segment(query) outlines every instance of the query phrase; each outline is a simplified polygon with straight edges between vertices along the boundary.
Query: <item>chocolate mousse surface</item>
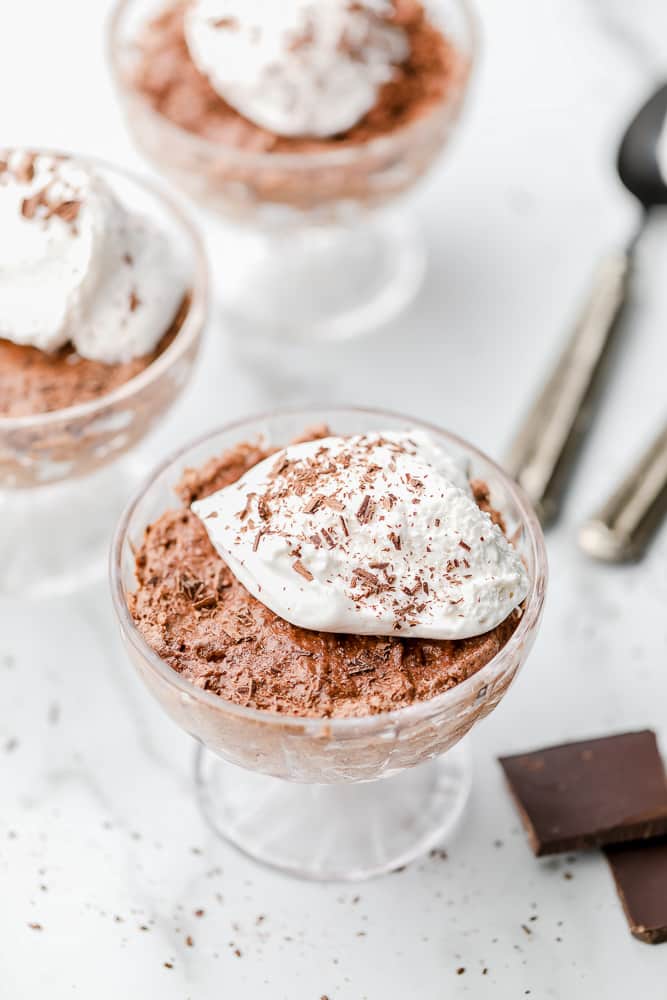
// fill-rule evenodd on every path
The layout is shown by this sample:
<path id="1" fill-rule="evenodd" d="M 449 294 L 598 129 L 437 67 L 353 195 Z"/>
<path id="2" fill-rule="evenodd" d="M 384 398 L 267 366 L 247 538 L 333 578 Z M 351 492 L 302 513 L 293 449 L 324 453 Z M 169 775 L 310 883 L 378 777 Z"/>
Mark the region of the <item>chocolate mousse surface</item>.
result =
<path id="1" fill-rule="evenodd" d="M 468 61 L 431 21 L 418 0 L 396 0 L 393 22 L 404 29 L 409 45 L 409 57 L 396 70 L 394 78 L 382 86 L 375 106 L 353 127 L 332 137 L 324 138 L 279 136 L 255 124 L 240 114 L 221 97 L 195 65 L 189 53 L 184 32 L 184 16 L 188 2 L 177 2 L 149 22 L 139 40 L 133 83 L 157 111 L 180 128 L 220 144 L 255 153 L 306 153 L 325 152 L 338 147 L 359 145 L 392 133 L 429 114 L 445 97 L 452 88 L 460 88 L 468 72 Z"/>
<path id="2" fill-rule="evenodd" d="M 272 453 L 254 443 L 242 443 L 197 470 L 187 470 L 177 489 L 183 506 L 166 512 L 148 527 L 136 555 L 137 590 L 128 597 L 130 611 L 145 640 L 167 664 L 198 687 L 239 705 L 297 716 L 320 717 L 358 717 L 393 710 L 434 697 L 466 679 L 487 664 L 510 639 L 522 615 L 518 609 L 492 631 L 473 638 L 441 641 L 337 634 L 302 629 L 287 623 L 248 593 L 213 548 L 202 521 L 190 510 L 190 504 L 238 480 L 246 471 Z M 476 481 L 471 484 L 478 504 L 503 528 L 502 516 L 491 508 L 486 484 Z M 301 440 L 327 436 L 329 430 L 323 427 Z"/>
<path id="3" fill-rule="evenodd" d="M 186 296 L 181 304 L 173 322 L 159 342 L 157 348 L 148 354 L 125 363 L 107 364 L 82 357 L 69 345 L 65 345 L 61 350 L 51 353 L 30 346 L 18 345 L 0 337 L 0 417 L 24 417 L 56 411 L 94 400 L 111 392 L 141 373 L 161 355 L 173 341 L 183 324 L 190 304 L 190 297 Z M 141 303 L 128 303 L 128 308 L 141 308 Z"/>

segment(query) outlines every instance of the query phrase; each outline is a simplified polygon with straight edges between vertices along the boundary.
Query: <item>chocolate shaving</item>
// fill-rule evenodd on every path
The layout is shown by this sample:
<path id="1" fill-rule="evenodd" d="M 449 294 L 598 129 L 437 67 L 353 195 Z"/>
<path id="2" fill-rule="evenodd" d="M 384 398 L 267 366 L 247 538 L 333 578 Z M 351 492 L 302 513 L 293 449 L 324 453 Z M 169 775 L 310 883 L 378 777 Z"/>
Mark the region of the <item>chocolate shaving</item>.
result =
<path id="1" fill-rule="evenodd" d="M 373 517 L 375 510 L 375 504 L 371 499 L 369 495 L 365 495 L 357 513 L 357 518 L 361 524 L 368 524 Z"/>
<path id="2" fill-rule="evenodd" d="M 182 572 L 178 578 L 178 587 L 190 600 L 194 600 L 204 585 L 202 581 L 191 574 L 187 572 Z"/>
<path id="3" fill-rule="evenodd" d="M 213 593 L 207 593 L 193 603 L 194 608 L 198 610 L 215 607 L 217 604 L 217 596 Z"/>
<path id="4" fill-rule="evenodd" d="M 401 550 L 401 540 L 399 535 L 394 532 L 389 532 L 389 538 L 393 545 L 396 550 Z"/>
<path id="5" fill-rule="evenodd" d="M 251 503 L 256 495 L 255 493 L 248 493 L 246 498 L 246 502 L 244 508 L 238 512 L 237 516 L 242 522 L 248 516 L 250 509 Z"/>
<path id="6" fill-rule="evenodd" d="M 342 516 L 340 516 L 340 521 L 344 535 L 349 538 L 349 532 L 347 524 L 345 518 Z"/>
<path id="7" fill-rule="evenodd" d="M 323 494 L 315 494 L 306 504 L 303 508 L 304 512 L 309 514 L 315 512 L 321 504 L 324 499 Z"/>
<path id="8" fill-rule="evenodd" d="M 43 192 L 39 192 L 28 198 L 23 198 L 21 206 L 21 215 L 26 219 L 31 220 L 35 218 L 38 209 L 43 203 Z"/>
<path id="9" fill-rule="evenodd" d="M 333 538 L 327 529 L 321 529 L 321 533 L 329 549 L 333 549 L 335 546 L 335 542 Z"/>
<path id="10" fill-rule="evenodd" d="M 345 510 L 345 505 L 334 497 L 326 497 L 323 501 L 324 505 L 337 512 L 341 512 Z"/>
<path id="11" fill-rule="evenodd" d="M 267 520 L 270 516 L 271 512 L 267 501 L 266 496 L 263 495 L 258 498 L 257 503 L 257 508 L 259 516 L 263 520 Z"/>
<path id="12" fill-rule="evenodd" d="M 299 574 L 305 579 L 310 582 L 314 579 L 313 574 L 305 567 L 301 561 L 297 559 L 292 566 L 293 570 Z"/>
<path id="13" fill-rule="evenodd" d="M 466 551 L 471 551 L 471 547 L 464 541 L 460 540 L 458 544 L 462 548 Z"/>
<path id="14" fill-rule="evenodd" d="M 269 474 L 273 478 L 274 478 L 281 474 L 286 470 L 290 463 L 284 451 L 278 458 L 272 467 Z"/>
<path id="15" fill-rule="evenodd" d="M 77 218 L 79 214 L 81 206 L 81 202 L 77 200 L 69 200 L 63 202 L 50 210 L 50 215 L 54 215 L 60 218 L 67 223 L 73 223 Z"/>

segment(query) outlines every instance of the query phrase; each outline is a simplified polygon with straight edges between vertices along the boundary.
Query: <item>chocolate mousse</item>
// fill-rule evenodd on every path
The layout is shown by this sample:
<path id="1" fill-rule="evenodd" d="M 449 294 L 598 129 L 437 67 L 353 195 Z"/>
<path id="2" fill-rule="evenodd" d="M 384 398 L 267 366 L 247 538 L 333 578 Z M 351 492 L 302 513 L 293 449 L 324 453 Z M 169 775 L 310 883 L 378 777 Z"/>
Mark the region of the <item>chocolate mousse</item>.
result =
<path id="1" fill-rule="evenodd" d="M 240 113 L 220 96 L 207 77 L 196 66 L 189 49 L 184 28 L 184 17 L 190 3 L 186 0 L 169 7 L 147 25 L 138 43 L 134 85 L 160 114 L 182 129 L 226 146 L 253 153 L 308 153 L 325 152 L 334 148 L 359 145 L 395 132 L 427 115 L 441 103 L 450 90 L 460 87 L 467 74 L 467 62 L 452 43 L 428 17 L 418 0 L 396 0 L 388 21 L 405 32 L 408 45 L 407 57 L 394 69 L 393 78 L 381 86 L 374 106 L 354 125 L 331 136 L 283 135 L 262 127 Z M 233 17 L 220 22 L 218 30 L 233 33 L 235 29 Z"/>
<path id="2" fill-rule="evenodd" d="M 410 188 L 432 165 L 444 147 L 462 106 L 471 70 L 470 38 L 459 45 L 428 15 L 419 0 L 367 0 L 363 2 L 296 0 L 272 7 L 232 0 L 167 0 L 159 14 L 120 39 L 114 54 L 129 121 L 138 143 L 175 181 L 198 199 L 244 222 L 264 206 L 279 205 L 307 213 L 344 201 L 379 207 Z"/>
<path id="3" fill-rule="evenodd" d="M 0 417 L 21 417 L 56 411 L 94 400 L 111 392 L 141 373 L 159 357 L 173 341 L 182 326 L 189 308 L 189 295 L 183 301 L 173 322 L 154 350 L 147 355 L 119 364 L 107 364 L 83 357 L 69 344 L 54 353 L 46 352 L 34 347 L 15 344 L 8 340 L 0 339 Z"/>
<path id="4" fill-rule="evenodd" d="M 435 696 L 455 686 L 485 666 L 510 639 L 522 615 L 519 603 L 504 619 L 483 634 L 440 640 L 400 635 L 410 617 L 425 614 L 427 587 L 423 578 L 420 595 L 407 586 L 403 600 L 410 613 L 392 627 L 392 634 L 355 634 L 298 627 L 276 613 L 249 592 L 212 544 L 206 526 L 216 522 L 212 511 L 205 522 L 190 506 L 239 481 L 276 452 L 253 443 L 242 443 L 200 468 L 187 470 L 177 488 L 182 506 L 165 512 L 147 530 L 136 555 L 137 590 L 129 596 L 130 611 L 145 640 L 167 664 L 198 687 L 239 705 L 298 716 L 319 717 L 357 717 L 398 709 Z M 487 512 L 485 532 L 513 553 L 505 538 L 502 514 L 492 508 L 486 484 L 475 480 L 466 486 L 473 510 Z M 296 547 L 291 553 L 294 585 L 308 587 L 315 564 L 327 547 L 326 529 L 307 551 Z M 459 555 L 446 566 L 451 593 L 464 594 L 476 540 L 454 542 Z M 341 521 L 337 550 L 352 530 L 331 497 L 325 505 L 321 494 L 305 488 L 299 493 L 306 516 L 328 507 L 332 516 Z M 238 515 L 246 526 L 251 518 L 270 518 L 263 499 L 249 492 L 247 506 Z M 363 500 L 354 507 L 360 540 L 367 539 L 371 502 Z M 357 583 L 384 573 L 389 581 L 388 562 L 376 562 L 372 570 L 356 569 Z M 259 524 L 249 526 L 255 552 L 268 543 Z M 417 510 L 420 484 L 411 478 L 405 486 Z M 460 617 L 461 596 L 450 600 L 453 628 Z M 330 440 L 326 427 L 300 440 L 304 442 Z M 284 451 L 272 473 L 272 477 L 284 474 Z M 451 487 L 457 503 L 464 505 L 463 489 Z M 464 524 L 475 523 L 468 510 Z M 351 612 L 364 601 L 357 596 Z M 389 443 L 399 457 L 398 444 Z M 369 476 L 377 469 L 370 461 Z M 244 504 L 241 492 L 236 507 Z M 379 591 L 375 583 L 368 592 Z"/>
<path id="5" fill-rule="evenodd" d="M 180 256 L 159 224 L 124 202 L 109 174 L 82 159 L 47 152 L 13 149 L 0 152 L 0 417 L 15 418 L 60 410 L 106 395 L 144 370 L 169 346 L 183 324 L 190 301 Z"/>

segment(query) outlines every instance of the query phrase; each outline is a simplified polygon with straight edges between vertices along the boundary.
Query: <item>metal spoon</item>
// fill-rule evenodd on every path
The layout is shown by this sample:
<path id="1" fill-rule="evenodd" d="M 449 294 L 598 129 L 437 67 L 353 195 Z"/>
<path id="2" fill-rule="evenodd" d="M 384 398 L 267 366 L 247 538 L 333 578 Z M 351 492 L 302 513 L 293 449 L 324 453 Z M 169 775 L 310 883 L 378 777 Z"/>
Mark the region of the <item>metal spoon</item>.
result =
<path id="1" fill-rule="evenodd" d="M 652 443 L 637 464 L 598 511 L 582 525 L 579 534 L 579 544 L 583 551 L 594 558 L 608 562 L 621 562 L 640 559 L 667 512 L 667 425 Z"/>
<path id="2" fill-rule="evenodd" d="M 592 420 L 598 393 L 619 316 L 627 298 L 636 244 L 644 231 L 651 209 L 667 203 L 667 186 L 658 161 L 658 144 L 667 116 L 667 85 L 663 85 L 644 105 L 630 124 L 619 147 L 617 167 L 621 181 L 638 200 L 642 208 L 640 224 L 625 250 L 612 253 L 600 263 L 592 292 L 572 335 L 550 376 L 536 399 L 509 450 L 505 463 L 506 469 L 522 486 L 532 501 L 543 524 L 548 526 L 559 514 L 565 488 L 583 438 Z"/>

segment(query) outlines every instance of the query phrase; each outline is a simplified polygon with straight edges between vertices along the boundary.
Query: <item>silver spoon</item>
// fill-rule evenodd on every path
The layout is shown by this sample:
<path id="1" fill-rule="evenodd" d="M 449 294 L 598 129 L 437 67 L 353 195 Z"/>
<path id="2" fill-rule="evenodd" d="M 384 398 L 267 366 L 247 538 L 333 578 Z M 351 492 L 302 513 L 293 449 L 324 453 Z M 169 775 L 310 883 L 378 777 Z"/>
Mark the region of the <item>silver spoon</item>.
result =
<path id="1" fill-rule="evenodd" d="M 547 525 L 559 515 L 565 489 L 582 440 L 591 422 L 618 319 L 626 300 L 631 277 L 635 247 L 645 228 L 651 211 L 655 206 L 667 204 L 667 185 L 658 160 L 658 146 L 667 116 L 667 85 L 663 85 L 642 107 L 627 129 L 618 152 L 617 167 L 621 181 L 638 200 L 642 209 L 640 224 L 626 249 L 612 253 L 599 264 L 592 292 L 572 335 L 549 378 L 535 400 L 511 446 L 505 461 L 505 468 L 522 486 L 533 503 L 543 524 Z"/>
<path id="2" fill-rule="evenodd" d="M 583 551 L 594 558 L 608 562 L 621 562 L 640 559 L 667 512 L 667 425 L 652 443 L 637 464 L 598 511 L 582 525 L 579 534 L 579 544 Z"/>

